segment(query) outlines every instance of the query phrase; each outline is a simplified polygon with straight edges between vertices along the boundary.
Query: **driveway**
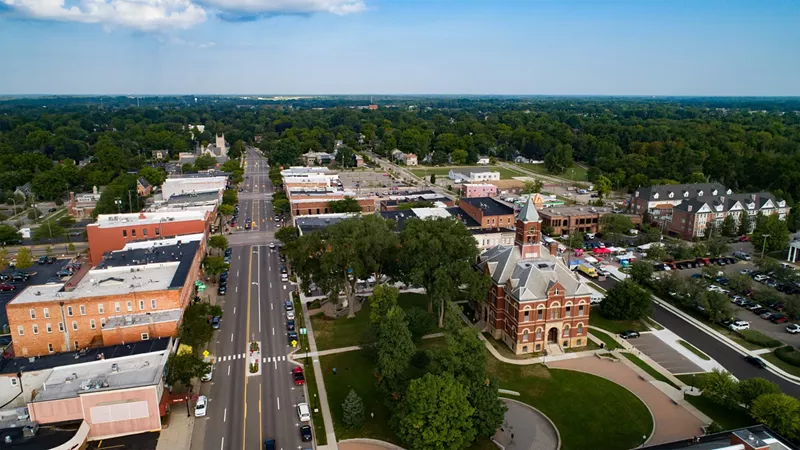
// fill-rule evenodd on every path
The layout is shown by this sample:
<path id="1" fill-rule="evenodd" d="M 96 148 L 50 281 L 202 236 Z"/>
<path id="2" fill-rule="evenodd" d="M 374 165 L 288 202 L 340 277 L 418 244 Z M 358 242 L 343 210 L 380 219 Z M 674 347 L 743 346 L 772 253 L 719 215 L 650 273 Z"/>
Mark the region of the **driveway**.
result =
<path id="1" fill-rule="evenodd" d="M 559 446 L 559 435 L 551 421 L 539 411 L 523 403 L 509 399 L 502 399 L 508 408 L 505 416 L 504 423 L 494 436 L 495 440 L 509 450 L 557 450 Z"/>
<path id="2" fill-rule="evenodd" d="M 642 333 L 640 337 L 628 340 L 635 348 L 648 356 L 671 373 L 675 374 L 704 372 L 704 370 L 670 346 L 661 339 L 650 333 Z"/>
<path id="3" fill-rule="evenodd" d="M 628 389 L 640 398 L 647 406 L 653 416 L 655 425 L 653 434 L 646 444 L 650 445 L 687 439 L 702 434 L 703 423 L 696 417 L 683 407 L 674 403 L 669 397 L 649 382 L 644 380 L 635 372 L 623 363 L 599 359 L 594 356 L 574 359 L 556 361 L 546 364 L 551 367 L 573 370 L 594 374 L 610 380 Z"/>

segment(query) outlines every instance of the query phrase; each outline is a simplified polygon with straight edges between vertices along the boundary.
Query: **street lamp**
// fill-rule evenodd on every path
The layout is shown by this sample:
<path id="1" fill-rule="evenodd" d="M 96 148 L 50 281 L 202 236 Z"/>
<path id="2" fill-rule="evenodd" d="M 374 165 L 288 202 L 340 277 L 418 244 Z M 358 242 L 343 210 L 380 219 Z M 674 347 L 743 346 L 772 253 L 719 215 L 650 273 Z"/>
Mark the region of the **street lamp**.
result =
<path id="1" fill-rule="evenodd" d="M 771 236 L 768 234 L 766 234 L 762 236 L 764 238 L 762 246 L 761 258 L 763 261 L 765 251 L 765 247 L 767 238 Z"/>
<path id="2" fill-rule="evenodd" d="M 119 199 L 117 199 L 114 201 L 117 206 L 118 210 L 118 214 L 121 214 L 121 209 L 122 201 Z"/>
<path id="3" fill-rule="evenodd" d="M 38 208 L 38 204 L 34 203 L 32 204 L 34 215 L 34 219 L 35 223 L 38 223 L 38 219 L 39 213 Z"/>

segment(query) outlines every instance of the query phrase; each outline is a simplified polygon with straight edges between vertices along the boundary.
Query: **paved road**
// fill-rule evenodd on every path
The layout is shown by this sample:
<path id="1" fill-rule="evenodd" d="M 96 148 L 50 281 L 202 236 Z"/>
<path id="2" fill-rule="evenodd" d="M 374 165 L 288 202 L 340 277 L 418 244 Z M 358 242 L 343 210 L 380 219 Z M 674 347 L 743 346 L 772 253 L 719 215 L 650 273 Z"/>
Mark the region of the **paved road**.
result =
<path id="1" fill-rule="evenodd" d="M 272 189 L 269 179 L 266 160 L 257 151 L 249 151 L 246 158 L 244 190 L 239 196 L 239 220 L 243 223 L 250 217 L 254 223 L 253 230 L 236 231 L 228 237 L 233 248 L 227 294 L 221 302 L 224 313 L 222 322 L 215 341 L 211 343 L 210 350 L 215 357 L 213 381 L 204 385 L 200 391 L 211 400 L 207 419 L 197 419 L 192 444 L 193 450 L 260 450 L 264 439 L 275 438 L 278 449 L 298 449 L 301 445 L 297 418 L 293 407 L 304 397 L 304 390 L 293 385 L 290 372 L 294 365 L 288 358 L 291 349 L 287 341 L 283 301 L 290 298 L 289 285 L 280 281 L 280 265 L 278 253 L 269 249 L 275 231 L 270 196 Z M 249 346 L 250 341 L 259 341 L 261 353 L 260 374 L 249 374 L 250 357 Z"/>
<path id="2" fill-rule="evenodd" d="M 717 361 L 727 370 L 740 380 L 756 377 L 763 377 L 778 384 L 785 393 L 800 398 L 800 386 L 784 379 L 766 370 L 759 369 L 745 362 L 742 355 L 668 310 L 660 306 L 654 304 L 651 317 L 658 322 Z M 617 282 L 608 278 L 608 280 L 596 283 L 606 289 L 610 288 Z"/>

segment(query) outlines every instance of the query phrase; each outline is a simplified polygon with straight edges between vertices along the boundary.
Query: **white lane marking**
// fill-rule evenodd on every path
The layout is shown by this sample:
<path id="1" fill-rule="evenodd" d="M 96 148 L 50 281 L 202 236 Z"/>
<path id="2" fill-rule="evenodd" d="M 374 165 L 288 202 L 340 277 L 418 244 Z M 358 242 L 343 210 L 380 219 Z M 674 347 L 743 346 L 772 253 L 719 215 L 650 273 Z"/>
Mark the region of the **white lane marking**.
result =
<path id="1" fill-rule="evenodd" d="M 263 358 L 263 363 L 266 363 L 267 362 L 267 358 Z"/>
<path id="2" fill-rule="evenodd" d="M 238 292 L 238 286 L 235 287 L 235 292 Z"/>
<path id="3" fill-rule="evenodd" d="M 278 358 L 277 357 L 273 360 L 274 364 L 274 369 L 277 370 L 277 360 Z"/>
<path id="4" fill-rule="evenodd" d="M 227 408 L 224 409 L 223 422 L 226 422 L 227 410 Z"/>
<path id="5" fill-rule="evenodd" d="M 269 285 L 270 289 L 272 288 L 272 284 L 270 281 L 270 287 Z"/>
<path id="6" fill-rule="evenodd" d="M 260 284 L 259 282 L 258 289 L 258 296 L 257 298 L 259 299 L 258 304 L 258 321 L 259 333 L 261 333 L 261 305 Z M 258 280 L 260 283 L 260 276 L 261 272 L 260 267 L 260 258 L 258 258 Z"/>
<path id="7" fill-rule="evenodd" d="M 286 285 L 283 285 L 283 289 L 286 290 Z"/>
<path id="8" fill-rule="evenodd" d="M 272 330 L 272 334 L 274 337 L 275 333 L 275 329 L 273 326 Z"/>
<path id="9" fill-rule="evenodd" d="M 236 306 L 234 306 L 233 314 L 234 313 L 235 315 L 236 311 Z"/>
<path id="10" fill-rule="evenodd" d="M 228 375 L 230 375 L 230 371 L 231 367 L 229 364 L 228 369 Z"/>
<path id="11" fill-rule="evenodd" d="M 277 409 L 280 410 L 280 401 L 279 397 L 276 397 L 277 403 Z"/>
<path id="12" fill-rule="evenodd" d="M 237 270 L 237 272 L 236 276 L 239 277 L 239 270 Z"/>
<path id="13" fill-rule="evenodd" d="M 272 303 L 269 305 L 271 306 L 271 310 L 274 310 L 274 304 Z"/>
<path id="14" fill-rule="evenodd" d="M 223 450 L 224 448 L 224 435 L 221 440 L 221 443 L 220 450 Z"/>
<path id="15" fill-rule="evenodd" d="M 234 337 L 233 332 L 231 335 L 231 340 L 230 341 L 232 342 Z"/>

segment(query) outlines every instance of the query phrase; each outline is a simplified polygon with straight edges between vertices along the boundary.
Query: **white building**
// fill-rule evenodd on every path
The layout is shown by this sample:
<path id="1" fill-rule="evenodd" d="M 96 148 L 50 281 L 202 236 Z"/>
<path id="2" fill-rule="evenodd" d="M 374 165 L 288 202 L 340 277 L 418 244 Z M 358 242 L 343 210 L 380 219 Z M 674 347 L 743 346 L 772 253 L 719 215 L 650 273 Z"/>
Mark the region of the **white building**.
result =
<path id="1" fill-rule="evenodd" d="M 486 181 L 500 181 L 500 173 L 487 168 L 464 168 L 462 169 L 451 169 L 449 172 L 448 177 L 456 183 L 472 183 Z"/>
<path id="2" fill-rule="evenodd" d="M 489 165 L 490 163 L 490 158 L 487 156 L 479 156 L 477 163 L 477 164 L 482 165 Z"/>
<path id="3" fill-rule="evenodd" d="M 162 184 L 161 191 L 163 200 L 168 200 L 172 195 L 179 194 L 188 194 L 212 191 L 222 191 L 227 187 L 228 176 L 199 177 L 181 177 L 169 178 Z"/>

